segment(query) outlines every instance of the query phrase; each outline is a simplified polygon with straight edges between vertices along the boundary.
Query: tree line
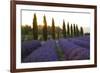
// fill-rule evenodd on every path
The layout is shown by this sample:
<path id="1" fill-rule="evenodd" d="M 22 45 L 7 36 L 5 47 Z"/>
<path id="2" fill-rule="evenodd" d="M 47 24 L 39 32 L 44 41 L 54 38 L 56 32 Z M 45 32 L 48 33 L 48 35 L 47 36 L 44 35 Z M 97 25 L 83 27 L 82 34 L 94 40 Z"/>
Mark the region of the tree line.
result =
<path id="1" fill-rule="evenodd" d="M 55 22 L 53 17 L 52 20 L 52 25 L 53 26 L 49 27 L 48 29 L 48 27 L 46 17 L 44 14 L 43 19 L 43 24 L 45 25 L 42 26 L 42 30 L 39 30 L 38 21 L 37 23 L 37 18 L 36 14 L 34 14 L 33 21 L 33 26 L 32 30 L 33 38 L 34 40 L 38 40 L 39 33 L 42 31 L 42 36 L 43 40 L 46 40 L 44 41 L 48 40 L 48 35 L 51 35 L 52 39 L 59 39 L 62 35 L 63 38 L 68 38 L 72 37 L 70 38 L 74 37 L 83 36 L 84 34 L 83 27 L 81 27 L 79 28 L 77 24 L 71 24 L 69 27 L 69 23 L 67 23 L 67 27 L 64 20 L 63 21 L 62 29 L 59 27 L 55 26 Z M 29 29 L 32 28 L 27 26 L 29 31 L 32 31 Z M 49 30 L 49 29 L 50 28 L 50 31 Z M 50 33 L 48 33 L 49 31 Z M 57 38 L 56 37 L 57 35 Z"/>

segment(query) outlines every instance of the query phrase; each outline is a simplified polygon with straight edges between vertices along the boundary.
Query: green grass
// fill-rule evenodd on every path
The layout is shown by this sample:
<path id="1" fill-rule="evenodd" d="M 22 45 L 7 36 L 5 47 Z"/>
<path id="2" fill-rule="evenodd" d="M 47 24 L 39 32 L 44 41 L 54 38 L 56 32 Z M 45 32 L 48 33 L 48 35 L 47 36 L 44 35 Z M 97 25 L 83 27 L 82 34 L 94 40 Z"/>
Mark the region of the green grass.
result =
<path id="1" fill-rule="evenodd" d="M 58 55 L 58 57 L 60 61 L 64 61 L 65 59 L 64 53 L 58 44 L 57 42 L 56 44 L 56 51 Z"/>

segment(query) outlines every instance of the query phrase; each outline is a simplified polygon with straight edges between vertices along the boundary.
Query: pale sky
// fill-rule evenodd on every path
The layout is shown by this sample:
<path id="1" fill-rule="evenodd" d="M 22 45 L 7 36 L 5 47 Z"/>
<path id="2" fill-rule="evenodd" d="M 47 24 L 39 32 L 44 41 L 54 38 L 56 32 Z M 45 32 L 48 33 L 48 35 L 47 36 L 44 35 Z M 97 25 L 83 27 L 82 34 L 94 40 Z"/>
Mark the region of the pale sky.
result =
<path id="1" fill-rule="evenodd" d="M 64 19 L 67 26 L 68 21 L 70 26 L 70 24 L 77 24 L 79 28 L 81 26 L 84 28 L 85 32 L 89 32 L 90 31 L 89 28 L 91 23 L 89 22 L 91 22 L 90 18 L 90 14 L 89 13 L 75 12 L 69 12 L 65 11 L 67 12 L 63 11 L 65 12 L 61 11 L 63 12 L 56 11 L 58 12 L 52 11 L 47 11 L 39 10 L 41 11 L 37 10 L 39 11 L 33 10 L 22 10 L 22 25 L 26 25 L 26 24 L 31 26 L 32 27 L 33 20 L 34 16 L 34 13 L 36 13 L 38 25 L 43 25 L 43 16 L 45 15 L 46 16 L 47 24 L 47 25 L 51 26 L 52 24 L 52 18 L 54 18 L 55 24 L 55 26 L 58 26 L 62 28 L 63 22 Z"/>

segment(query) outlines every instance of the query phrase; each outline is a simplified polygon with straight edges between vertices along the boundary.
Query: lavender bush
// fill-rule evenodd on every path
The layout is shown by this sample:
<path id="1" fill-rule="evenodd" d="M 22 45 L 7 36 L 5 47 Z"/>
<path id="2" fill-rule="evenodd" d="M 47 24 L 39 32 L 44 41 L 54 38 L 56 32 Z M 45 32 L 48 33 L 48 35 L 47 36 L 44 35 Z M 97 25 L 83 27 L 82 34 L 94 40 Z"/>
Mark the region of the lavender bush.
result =
<path id="1" fill-rule="evenodd" d="M 33 41 L 26 41 L 22 42 L 21 47 L 21 53 L 22 59 L 29 55 L 30 53 L 42 45 L 41 44 L 40 42 L 36 40 L 31 40 Z"/>
<path id="2" fill-rule="evenodd" d="M 70 39 L 70 41 L 77 45 L 78 45 L 85 48 L 90 49 L 90 41 L 80 40 L 82 39 L 78 40 L 80 39 Z"/>
<path id="3" fill-rule="evenodd" d="M 59 44 L 64 52 L 66 59 L 67 60 L 77 60 L 81 59 L 79 60 L 84 59 L 89 59 L 89 55 L 90 57 L 89 53 L 89 49 L 84 48 L 77 45 L 70 41 L 66 39 L 60 39 L 59 42 Z"/>
<path id="4" fill-rule="evenodd" d="M 41 45 L 43 46 L 34 51 L 26 58 L 25 58 L 23 62 L 43 62 L 47 61 L 45 62 L 50 61 L 57 61 L 58 59 L 58 57 L 55 50 L 55 42 L 52 40 L 47 41 L 45 44 Z"/>

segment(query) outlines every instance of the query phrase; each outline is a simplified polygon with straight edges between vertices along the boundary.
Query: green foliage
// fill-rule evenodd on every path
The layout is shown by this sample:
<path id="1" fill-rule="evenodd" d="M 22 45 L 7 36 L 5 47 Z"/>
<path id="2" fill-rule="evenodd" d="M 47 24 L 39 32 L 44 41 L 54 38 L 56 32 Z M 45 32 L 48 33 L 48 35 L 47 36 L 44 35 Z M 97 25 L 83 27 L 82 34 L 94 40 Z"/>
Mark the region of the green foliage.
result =
<path id="1" fill-rule="evenodd" d="M 57 33 L 57 39 L 61 38 L 60 37 L 60 33 L 58 31 Z"/>
<path id="2" fill-rule="evenodd" d="M 70 28 L 71 30 L 71 35 L 70 35 L 72 38 L 74 33 L 72 23 Z"/>
<path id="3" fill-rule="evenodd" d="M 43 19 L 43 24 L 44 22 L 43 31 L 43 38 L 46 42 L 48 36 L 46 35 L 48 35 L 47 32 L 47 25 L 46 16 L 44 14 Z"/>
<path id="4" fill-rule="evenodd" d="M 51 29 L 52 33 L 52 38 L 55 39 L 55 23 L 53 17 L 52 19 L 52 29 L 51 27 L 52 31 Z"/>
<path id="5" fill-rule="evenodd" d="M 25 25 L 27 26 L 21 26 L 21 33 L 22 35 L 26 35 L 31 34 L 32 29 L 31 26 Z"/>
<path id="6" fill-rule="evenodd" d="M 33 28 L 30 28 L 32 27 L 27 25 L 25 26 L 21 26 L 21 31 L 22 37 L 21 35 L 22 39 L 22 40 L 26 39 L 30 40 L 28 39 L 41 40 L 41 41 L 44 40 L 45 41 L 49 39 L 55 39 L 53 40 L 58 39 L 63 37 L 64 38 L 76 37 L 85 35 L 83 30 L 83 26 L 82 28 L 81 26 L 79 31 L 78 25 L 75 24 L 71 25 L 73 24 L 70 25 L 68 21 L 67 25 L 67 28 L 66 25 L 64 19 L 63 22 L 62 28 L 58 27 L 60 26 L 55 26 L 55 22 L 53 17 L 52 20 L 52 26 L 47 26 L 46 16 L 44 14 L 43 19 L 43 24 L 45 25 L 41 26 L 43 25 L 38 25 L 36 13 L 34 13 L 33 24 Z M 68 29 L 66 31 L 66 28 Z"/>
<path id="7" fill-rule="evenodd" d="M 83 36 L 84 34 L 83 29 L 84 28 L 80 27 L 80 36 Z"/>
<path id="8" fill-rule="evenodd" d="M 21 40 L 24 41 L 24 40 L 28 40 L 32 39 L 32 36 L 31 35 L 33 34 L 31 26 L 25 25 L 26 26 L 21 26 Z"/>
<path id="9" fill-rule="evenodd" d="M 52 31 L 51 30 L 51 26 L 47 26 L 48 31 L 47 29 L 48 33 L 48 35 L 51 35 Z"/>
<path id="10" fill-rule="evenodd" d="M 56 27 L 55 28 L 56 39 L 59 39 L 61 37 L 62 33 L 61 31 L 63 30 L 58 26 Z"/>
<path id="11" fill-rule="evenodd" d="M 64 19 L 63 22 L 63 26 L 62 33 L 64 38 L 66 38 L 66 27 Z"/>
<path id="12" fill-rule="evenodd" d="M 69 21 L 67 24 L 67 37 L 70 37 L 70 32 Z"/>
<path id="13" fill-rule="evenodd" d="M 79 30 L 77 24 L 76 26 L 76 35 L 78 38 L 79 34 Z"/>
<path id="14" fill-rule="evenodd" d="M 37 19 L 36 14 L 34 14 L 33 23 L 33 36 L 34 40 L 38 40 L 38 32 Z"/>
<path id="15" fill-rule="evenodd" d="M 74 23 L 74 30 L 73 28 L 74 32 L 74 37 L 78 36 L 76 34 L 76 31 L 77 33 L 76 28 Z"/>
<path id="16" fill-rule="evenodd" d="M 65 57 L 64 52 L 61 48 L 57 42 L 56 40 L 56 44 L 55 48 L 56 52 L 58 55 L 58 59 L 61 61 L 65 60 Z"/>

